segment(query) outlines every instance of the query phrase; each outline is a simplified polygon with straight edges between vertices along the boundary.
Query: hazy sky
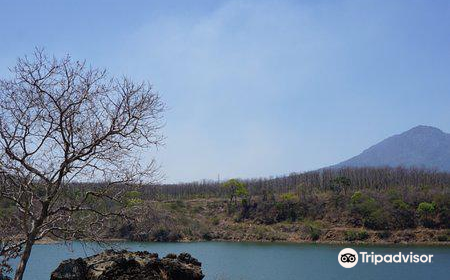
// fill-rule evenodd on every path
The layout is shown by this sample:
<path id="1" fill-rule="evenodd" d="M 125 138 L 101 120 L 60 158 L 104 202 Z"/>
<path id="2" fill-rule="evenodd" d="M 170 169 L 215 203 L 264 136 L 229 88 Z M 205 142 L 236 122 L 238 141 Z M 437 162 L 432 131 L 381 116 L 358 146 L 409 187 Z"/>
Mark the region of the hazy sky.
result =
<path id="1" fill-rule="evenodd" d="M 363 1 L 359 0 L 343 1 L 141 1 L 5 1 L 0 0 L 0 75 L 4 75 L 17 57 L 31 52 L 35 46 L 45 47 L 49 53 L 60 55 L 69 53 L 76 59 L 85 59 L 94 66 L 105 67 L 113 74 L 129 76 L 137 80 L 149 80 L 168 105 L 164 133 L 167 138 L 165 146 L 148 152 L 147 158 L 155 157 L 162 166 L 168 182 L 188 181 L 206 178 L 253 177 L 277 175 L 323 167 L 346 159 L 390 135 L 401 132 L 419 124 L 434 125 L 450 133 L 450 1 L 409 0 L 401 1 Z"/>

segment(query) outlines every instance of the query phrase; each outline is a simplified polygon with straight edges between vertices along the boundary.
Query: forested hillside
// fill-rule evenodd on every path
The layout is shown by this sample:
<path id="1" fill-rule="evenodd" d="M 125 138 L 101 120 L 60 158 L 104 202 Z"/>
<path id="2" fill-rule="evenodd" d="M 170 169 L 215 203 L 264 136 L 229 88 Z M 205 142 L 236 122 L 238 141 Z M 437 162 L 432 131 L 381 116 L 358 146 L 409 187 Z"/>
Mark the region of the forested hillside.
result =
<path id="1" fill-rule="evenodd" d="M 389 188 L 405 186 L 418 187 L 450 187 L 450 173 L 414 168 L 391 168 L 387 167 L 377 168 L 366 167 L 368 168 L 354 168 L 324 169 L 315 171 L 300 173 L 295 173 L 284 176 L 266 178 L 246 179 L 239 179 L 245 184 L 251 195 L 260 195 L 270 192 L 276 194 L 280 194 L 299 191 L 325 191 L 335 189 L 336 185 L 335 179 L 341 177 L 347 178 L 350 182 L 346 190 L 368 189 L 381 190 Z M 146 187 L 141 190 L 146 199 L 180 199 L 206 197 L 225 197 L 226 193 L 223 187 L 223 182 L 206 181 L 175 184 L 158 184 Z"/>
<path id="2" fill-rule="evenodd" d="M 240 180 L 233 179 L 222 182 L 207 181 L 180 184 L 143 186 L 125 185 L 119 187 L 124 194 L 124 200 L 113 203 L 96 199 L 85 202 L 97 206 L 103 212 L 111 212 L 121 204 L 125 206 L 127 220 L 118 218 L 114 223 L 101 225 L 104 238 L 151 241 L 226 240 L 312 242 L 362 242 L 387 243 L 408 242 L 421 243 L 450 242 L 450 174 L 417 169 L 389 168 L 346 168 L 322 170 L 273 178 Z M 102 190 L 102 184 L 72 184 L 71 190 L 64 194 L 69 199 L 91 189 Z M 13 209 L 8 201 L 2 200 L 0 216 L 2 221 L 7 222 Z M 68 221 L 75 226 L 90 219 L 87 215 Z"/>
<path id="3" fill-rule="evenodd" d="M 134 192 L 129 201 L 135 206 L 130 208 L 136 220 L 123 226 L 118 237 L 136 240 L 171 241 L 184 240 L 249 240 L 281 241 L 362 242 L 390 243 L 403 242 L 448 242 L 450 225 L 450 174 L 415 169 L 389 168 L 352 168 L 315 171 L 275 178 L 244 180 L 233 179 L 225 182 L 201 182 L 186 184 L 150 186 L 143 189 L 143 192 Z"/>

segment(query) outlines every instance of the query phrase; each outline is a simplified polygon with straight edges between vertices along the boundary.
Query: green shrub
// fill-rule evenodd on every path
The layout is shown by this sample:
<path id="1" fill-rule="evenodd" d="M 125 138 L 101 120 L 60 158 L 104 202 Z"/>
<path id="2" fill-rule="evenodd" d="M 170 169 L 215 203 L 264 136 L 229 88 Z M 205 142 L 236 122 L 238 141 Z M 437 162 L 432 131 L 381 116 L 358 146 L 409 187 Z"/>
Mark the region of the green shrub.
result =
<path id="1" fill-rule="evenodd" d="M 168 229 L 163 228 L 159 228 L 161 229 L 158 229 L 152 233 L 153 241 L 162 242 L 173 242 L 177 241 L 182 238 L 181 234 L 172 231 Z"/>
<path id="2" fill-rule="evenodd" d="M 363 196 L 362 192 L 358 191 L 357 191 L 352 195 L 351 199 L 351 203 L 353 204 L 360 203 L 361 201 Z"/>
<path id="3" fill-rule="evenodd" d="M 286 194 L 281 194 L 280 196 L 281 200 L 286 201 L 293 201 L 297 199 L 299 197 L 296 194 L 292 193 L 284 193 Z"/>
<path id="4" fill-rule="evenodd" d="M 141 198 L 141 193 L 138 191 L 129 191 L 124 194 L 125 201 L 125 205 L 128 207 L 138 206 L 139 205 L 143 203 L 143 201 Z"/>
<path id="5" fill-rule="evenodd" d="M 378 232 L 377 235 L 378 237 L 382 239 L 386 239 L 390 237 L 391 236 L 391 232 L 387 230 L 383 230 L 385 231 Z"/>
<path id="6" fill-rule="evenodd" d="M 249 194 L 249 192 L 247 188 L 243 185 L 239 186 L 236 190 L 236 196 L 243 198 L 241 197 L 247 197 Z"/>
<path id="7" fill-rule="evenodd" d="M 436 227 L 437 224 L 436 219 L 436 203 L 434 202 L 422 202 L 418 205 L 417 209 L 417 213 L 420 221 L 423 226 L 428 228 L 432 228 Z"/>
<path id="8" fill-rule="evenodd" d="M 229 180 L 223 184 L 223 186 L 228 194 L 231 203 L 234 199 L 236 202 L 236 198 L 239 197 L 243 198 L 248 196 L 249 192 L 245 184 L 237 179 L 231 179 Z"/>
<path id="9" fill-rule="evenodd" d="M 356 241 L 360 241 L 365 240 L 369 238 L 369 233 L 368 235 L 367 231 L 362 230 L 358 231 L 349 230 L 344 232 L 344 239 L 347 241 L 352 241 L 350 242 Z"/>
<path id="10" fill-rule="evenodd" d="M 363 231 L 358 232 L 357 235 L 358 240 L 365 240 L 369 238 L 369 236 L 368 232 L 363 230 Z"/>
<path id="11" fill-rule="evenodd" d="M 186 207 L 186 205 L 184 201 L 180 200 L 177 200 L 173 202 L 170 202 L 166 205 L 172 210 L 177 211 Z"/>
<path id="12" fill-rule="evenodd" d="M 202 206 L 198 205 L 199 206 L 195 206 L 192 210 L 192 212 L 198 214 L 196 213 L 201 213 L 204 209 Z"/>
<path id="13" fill-rule="evenodd" d="M 215 225 L 219 225 L 220 223 L 220 218 L 218 217 L 213 217 L 211 220 L 212 224 Z"/>
<path id="14" fill-rule="evenodd" d="M 442 235 L 437 236 L 437 240 L 441 242 L 445 242 L 450 240 L 449 239 L 447 235 L 444 234 Z"/>
<path id="15" fill-rule="evenodd" d="M 317 241 L 320 237 L 321 233 L 320 230 L 318 231 L 315 229 L 311 231 L 310 236 L 313 241 Z"/>
<path id="16" fill-rule="evenodd" d="M 331 181 L 331 190 L 335 193 L 340 193 L 342 190 L 345 194 L 347 190 L 351 185 L 351 180 L 348 178 L 344 176 L 338 176 Z"/>
<path id="17" fill-rule="evenodd" d="M 354 225 L 360 226 L 361 224 L 370 229 L 388 229 L 389 225 L 390 216 L 388 212 L 383 209 L 377 202 L 375 199 L 359 191 L 357 191 L 352 195 L 350 204 L 351 214 L 356 220 L 356 222 Z"/>
<path id="18" fill-rule="evenodd" d="M 432 203 L 426 202 L 421 202 L 418 207 L 417 210 L 418 214 L 421 215 L 430 214 L 434 214 L 436 210 L 436 205 L 433 201 Z"/>
<path id="19" fill-rule="evenodd" d="M 227 203 L 227 214 L 230 215 L 234 215 L 232 214 L 236 213 L 237 209 L 237 207 L 234 203 L 233 205 L 230 201 L 230 203 Z"/>
<path id="20" fill-rule="evenodd" d="M 312 241 L 317 241 L 320 237 L 322 235 L 322 231 L 321 226 L 319 223 L 315 222 L 308 222 L 308 220 L 305 224 L 308 234 Z"/>
<path id="21" fill-rule="evenodd" d="M 364 227 L 371 229 L 378 230 L 387 229 L 389 226 L 389 220 L 390 218 L 389 213 L 384 210 L 380 208 L 369 213 L 363 218 L 363 223 Z"/>
<path id="22" fill-rule="evenodd" d="M 400 210 L 406 210 L 410 209 L 410 208 L 409 204 L 405 203 L 403 200 L 399 199 L 396 199 L 392 201 L 393 207 Z"/>
<path id="23" fill-rule="evenodd" d="M 437 221 L 442 228 L 450 228 L 450 194 L 448 193 L 444 193 L 440 194 L 436 194 L 433 196 L 433 200 L 436 204 L 437 212 L 436 210 Z"/>
<path id="24" fill-rule="evenodd" d="M 206 233 L 203 233 L 202 238 L 207 241 L 209 241 L 213 239 L 212 235 L 208 232 L 204 232 Z"/>
<path id="25" fill-rule="evenodd" d="M 368 215 L 372 212 L 376 210 L 378 206 L 375 200 L 367 195 L 363 194 L 359 191 L 357 191 L 352 195 L 351 200 L 351 209 L 353 213 L 358 214 L 364 217 Z"/>
<path id="26" fill-rule="evenodd" d="M 414 209 L 409 204 L 405 202 L 401 199 L 395 199 L 391 201 L 393 207 L 392 214 L 393 218 L 395 222 L 393 223 L 395 228 L 405 229 L 406 228 L 414 228 L 416 225 L 416 221 Z"/>
<path id="27" fill-rule="evenodd" d="M 287 201 L 283 200 L 283 201 L 276 202 L 275 206 L 277 211 L 276 216 L 276 220 L 277 222 L 281 222 L 285 221 L 292 222 L 296 221 L 299 217 L 297 209 L 299 204 L 292 201 Z"/>
<path id="28" fill-rule="evenodd" d="M 138 191 L 128 191 L 125 195 L 126 198 L 139 198 L 141 197 L 141 193 Z"/>
<path id="29" fill-rule="evenodd" d="M 357 233 L 355 231 L 349 230 L 347 231 L 345 231 L 344 235 L 344 239 L 347 241 L 353 241 L 357 240 Z"/>

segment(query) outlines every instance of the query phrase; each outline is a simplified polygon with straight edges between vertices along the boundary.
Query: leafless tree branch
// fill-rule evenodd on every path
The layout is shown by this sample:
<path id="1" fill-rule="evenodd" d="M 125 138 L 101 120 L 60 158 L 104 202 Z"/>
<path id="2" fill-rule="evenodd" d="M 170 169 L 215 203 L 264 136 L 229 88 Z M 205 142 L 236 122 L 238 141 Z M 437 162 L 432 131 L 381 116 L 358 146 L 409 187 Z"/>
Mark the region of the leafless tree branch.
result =
<path id="1" fill-rule="evenodd" d="M 69 55 L 60 59 L 47 56 L 43 50 L 37 49 L 32 56 L 18 59 L 17 64 L 10 69 L 11 77 L 0 80 L 0 199 L 7 201 L 15 209 L 13 213 L 19 223 L 20 240 L 2 238 L 0 253 L 6 263 L 9 258 L 20 256 L 21 260 L 16 270 L 15 279 L 21 280 L 34 242 L 50 235 L 66 239 L 85 237 L 90 235 L 106 224 L 111 217 L 122 216 L 121 199 L 125 186 L 154 180 L 157 175 L 156 165 L 152 160 L 148 166 L 141 166 L 141 151 L 161 144 L 163 139 L 160 133 L 164 105 L 149 83 L 136 83 L 125 77 L 119 78 L 110 77 L 105 70 L 93 68 L 82 61 L 74 61 Z M 93 189 L 78 187 L 88 182 L 104 182 Z"/>

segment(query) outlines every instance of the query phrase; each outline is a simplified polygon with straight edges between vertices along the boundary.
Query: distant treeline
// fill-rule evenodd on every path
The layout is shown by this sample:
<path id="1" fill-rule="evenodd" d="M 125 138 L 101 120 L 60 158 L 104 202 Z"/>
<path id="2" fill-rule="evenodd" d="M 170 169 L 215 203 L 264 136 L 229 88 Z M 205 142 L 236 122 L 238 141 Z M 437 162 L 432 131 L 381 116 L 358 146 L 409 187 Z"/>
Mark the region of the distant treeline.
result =
<path id="1" fill-rule="evenodd" d="M 322 191 L 333 190 L 336 186 L 336 178 L 345 178 L 349 180 L 349 185 L 346 187 L 348 191 L 365 189 L 378 190 L 384 190 L 394 187 L 406 187 L 423 188 L 427 187 L 436 188 L 450 188 L 450 173 L 439 172 L 431 170 L 412 168 L 396 168 L 384 167 L 382 168 L 358 168 L 324 169 L 301 173 L 294 173 L 289 175 L 271 178 L 245 179 L 241 180 L 247 187 L 251 195 L 260 195 L 269 193 L 280 194 L 300 191 L 305 192 Z M 223 181 L 206 181 L 174 184 L 159 184 L 147 186 L 141 191 L 144 199 L 188 199 L 210 197 L 224 197 L 227 195 L 226 191 L 223 187 Z"/>

